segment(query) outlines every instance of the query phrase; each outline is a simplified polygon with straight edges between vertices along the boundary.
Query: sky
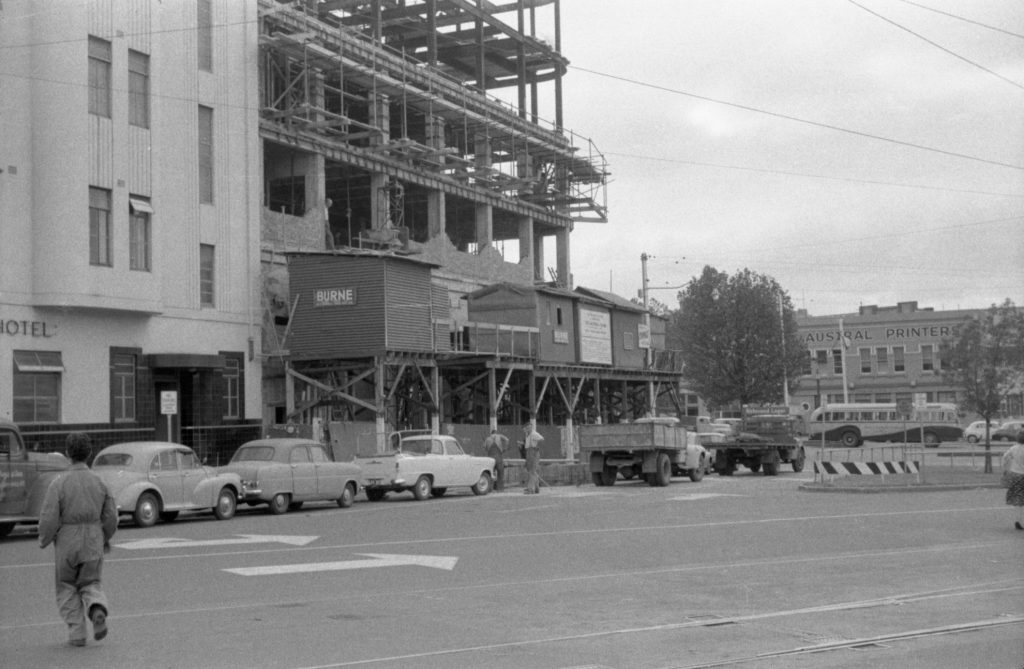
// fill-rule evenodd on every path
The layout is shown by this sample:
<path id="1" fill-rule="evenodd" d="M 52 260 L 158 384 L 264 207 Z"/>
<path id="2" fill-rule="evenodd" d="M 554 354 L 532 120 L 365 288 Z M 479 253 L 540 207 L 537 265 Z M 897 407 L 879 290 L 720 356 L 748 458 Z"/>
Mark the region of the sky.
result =
<path id="1" fill-rule="evenodd" d="M 908 300 L 937 310 L 983 308 L 1007 299 L 1024 306 L 1024 2 L 1005 0 L 562 0 L 562 53 L 571 61 L 564 82 L 564 127 L 591 140 L 608 162 L 608 223 L 577 223 L 570 243 L 574 284 L 634 297 L 642 286 L 642 254 L 647 254 L 649 297 L 675 308 L 678 289 L 709 265 L 731 274 L 745 268 L 776 278 L 797 308 L 816 316 L 856 312 L 861 305 L 887 306 Z M 542 24 L 537 35 L 555 42 Z"/>

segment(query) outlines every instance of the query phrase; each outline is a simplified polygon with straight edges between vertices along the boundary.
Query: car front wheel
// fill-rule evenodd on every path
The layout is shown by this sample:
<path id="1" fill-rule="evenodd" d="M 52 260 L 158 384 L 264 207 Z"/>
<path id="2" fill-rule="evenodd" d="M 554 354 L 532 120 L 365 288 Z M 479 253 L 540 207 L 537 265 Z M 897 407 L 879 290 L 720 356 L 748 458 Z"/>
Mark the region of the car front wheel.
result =
<path id="1" fill-rule="evenodd" d="M 486 495 L 491 491 L 492 483 L 490 474 L 484 471 L 481 475 L 476 484 L 471 487 L 472 492 L 476 495 Z"/>
<path id="2" fill-rule="evenodd" d="M 218 496 L 217 503 L 213 510 L 215 517 L 219 520 L 226 520 L 231 518 L 235 513 L 237 502 L 236 494 L 229 488 L 222 488 Z"/>
<path id="3" fill-rule="evenodd" d="M 352 506 L 356 493 L 354 484 L 347 484 L 344 489 L 340 498 L 338 498 L 337 503 L 340 508 L 348 508 Z"/>
<path id="4" fill-rule="evenodd" d="M 971 444 L 977 443 L 979 440 L 978 436 L 970 435 L 967 438 L 967 442 Z"/>

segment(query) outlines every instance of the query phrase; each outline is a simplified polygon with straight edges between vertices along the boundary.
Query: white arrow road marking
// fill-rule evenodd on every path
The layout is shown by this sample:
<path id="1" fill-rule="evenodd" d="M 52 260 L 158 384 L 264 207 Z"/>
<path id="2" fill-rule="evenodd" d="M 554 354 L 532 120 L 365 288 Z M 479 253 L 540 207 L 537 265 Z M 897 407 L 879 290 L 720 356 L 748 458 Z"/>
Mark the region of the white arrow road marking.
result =
<path id="1" fill-rule="evenodd" d="M 177 538 L 160 537 L 115 544 L 116 547 L 132 550 L 178 548 L 189 547 L 266 543 L 281 543 L 298 546 L 304 546 L 316 540 L 318 536 L 261 535 L 260 535 L 238 535 L 237 538 L 231 538 L 207 540 L 193 540 Z"/>
<path id="2" fill-rule="evenodd" d="M 458 559 L 457 557 L 418 555 L 376 554 L 360 554 L 372 559 L 268 566 L 224 569 L 225 571 L 245 576 L 259 576 L 371 568 L 414 565 L 447 570 L 453 570 Z"/>

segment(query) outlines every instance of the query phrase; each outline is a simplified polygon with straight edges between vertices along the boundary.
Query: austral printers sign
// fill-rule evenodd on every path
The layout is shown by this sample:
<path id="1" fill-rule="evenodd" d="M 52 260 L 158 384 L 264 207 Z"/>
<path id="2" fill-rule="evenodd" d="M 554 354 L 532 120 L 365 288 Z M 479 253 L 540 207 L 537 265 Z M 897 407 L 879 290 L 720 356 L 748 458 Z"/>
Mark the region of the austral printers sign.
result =
<path id="1" fill-rule="evenodd" d="M 904 326 L 885 325 L 873 327 L 848 327 L 844 329 L 845 338 L 855 345 L 859 343 L 886 343 L 896 341 L 937 341 L 955 336 L 958 330 L 957 326 L 949 325 L 928 325 Z M 844 340 L 838 328 L 833 330 L 814 330 L 803 333 L 804 340 L 810 346 L 824 344 L 839 344 Z"/>
<path id="2" fill-rule="evenodd" d="M 355 287 L 348 287 L 346 288 L 316 289 L 314 292 L 314 307 L 319 308 L 325 307 L 346 306 L 352 306 L 357 304 L 357 293 Z"/>

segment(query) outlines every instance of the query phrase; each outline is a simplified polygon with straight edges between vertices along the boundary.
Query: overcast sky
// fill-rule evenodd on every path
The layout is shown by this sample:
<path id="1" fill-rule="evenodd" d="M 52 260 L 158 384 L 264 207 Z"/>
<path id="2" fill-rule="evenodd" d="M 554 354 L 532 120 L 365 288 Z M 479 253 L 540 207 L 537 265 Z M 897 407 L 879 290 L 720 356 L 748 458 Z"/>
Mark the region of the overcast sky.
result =
<path id="1" fill-rule="evenodd" d="M 633 297 L 641 286 L 641 254 L 647 253 L 651 296 L 674 307 L 676 290 L 708 265 L 731 274 L 744 267 L 774 277 L 789 293 L 795 306 L 817 315 L 856 312 L 859 306 L 912 300 L 934 309 L 981 308 L 1009 297 L 1024 306 L 1024 2 L 1011 0 L 725 0 L 562 0 L 562 52 L 571 60 L 564 91 L 565 127 L 591 139 L 608 160 L 608 224 L 579 223 L 572 237 L 573 283 Z"/>

